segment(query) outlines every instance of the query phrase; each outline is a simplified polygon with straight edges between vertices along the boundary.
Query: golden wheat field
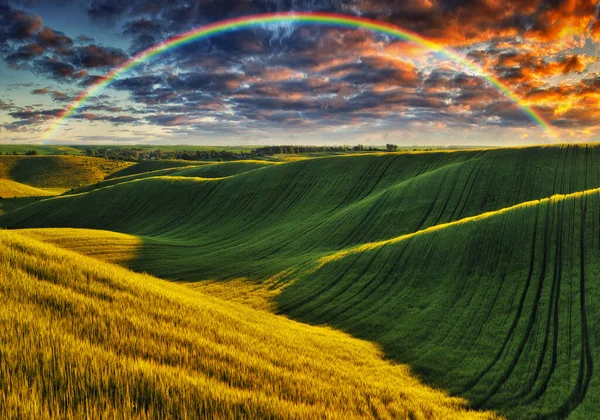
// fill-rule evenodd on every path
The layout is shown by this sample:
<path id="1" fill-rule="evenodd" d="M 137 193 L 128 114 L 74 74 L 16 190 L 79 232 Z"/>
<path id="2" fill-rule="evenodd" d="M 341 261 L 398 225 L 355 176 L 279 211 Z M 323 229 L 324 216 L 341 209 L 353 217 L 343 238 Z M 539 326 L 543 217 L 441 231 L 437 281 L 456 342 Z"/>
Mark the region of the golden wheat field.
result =
<path id="1" fill-rule="evenodd" d="M 383 360 L 378 347 L 329 328 L 308 326 L 264 311 L 210 297 L 202 293 L 50 245 L 31 238 L 25 233 L 0 231 L 0 417 L 5 418 L 258 418 L 359 418 L 364 417 L 397 418 L 494 418 L 494 414 L 468 411 L 463 400 L 425 386 L 411 375 L 410 368 Z"/>

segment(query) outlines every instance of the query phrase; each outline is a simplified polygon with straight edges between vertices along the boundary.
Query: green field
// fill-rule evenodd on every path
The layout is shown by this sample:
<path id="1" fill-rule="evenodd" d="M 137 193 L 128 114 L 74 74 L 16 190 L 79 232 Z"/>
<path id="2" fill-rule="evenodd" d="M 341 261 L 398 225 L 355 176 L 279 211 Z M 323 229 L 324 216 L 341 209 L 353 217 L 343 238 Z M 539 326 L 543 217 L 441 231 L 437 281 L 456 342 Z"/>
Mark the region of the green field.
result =
<path id="1" fill-rule="evenodd" d="M 132 165 L 130 162 L 109 161 L 104 159 L 79 156 L 10 156 L 0 156 L 0 179 L 7 179 L 34 187 L 60 189 L 64 190 L 100 181 L 111 174 Z"/>
<path id="2" fill-rule="evenodd" d="M 81 155 L 83 150 L 72 146 L 55 146 L 39 145 L 31 144 L 33 145 L 11 144 L 0 144 L 0 153 L 4 155 L 15 153 L 22 155 L 30 151 L 35 151 L 39 155 Z"/>
<path id="3" fill-rule="evenodd" d="M 43 200 L 0 216 L 0 226 L 11 229 L 37 228 L 20 232 L 24 237 L 33 238 L 161 278 L 186 283 L 178 286 L 238 304 L 265 309 L 305 323 L 327 325 L 380 346 L 388 360 L 408 365 L 426 383 L 466 399 L 473 408 L 493 410 L 510 418 L 595 418 L 600 416 L 600 377 L 593 368 L 600 355 L 600 241 L 600 146 L 578 145 L 499 149 L 333 155 L 274 163 L 261 162 L 193 163 L 190 167 L 146 166 L 133 166 L 67 195 Z"/>

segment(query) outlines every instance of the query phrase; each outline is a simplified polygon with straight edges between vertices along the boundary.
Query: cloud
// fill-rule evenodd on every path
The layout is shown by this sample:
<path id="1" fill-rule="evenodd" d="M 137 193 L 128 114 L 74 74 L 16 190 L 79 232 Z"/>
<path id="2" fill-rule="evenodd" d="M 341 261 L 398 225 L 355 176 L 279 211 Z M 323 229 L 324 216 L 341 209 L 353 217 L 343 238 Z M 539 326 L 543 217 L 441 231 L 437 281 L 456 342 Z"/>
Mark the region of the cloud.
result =
<path id="1" fill-rule="evenodd" d="M 80 70 L 68 62 L 62 61 L 53 57 L 44 57 L 33 62 L 33 67 L 38 73 L 45 74 L 52 78 L 60 80 L 67 79 L 81 79 L 87 75 L 87 70 Z"/>
<path id="2" fill-rule="evenodd" d="M 15 108 L 14 104 L 10 102 L 6 102 L 1 99 L 0 100 L 0 111 L 4 111 L 11 110 Z"/>
<path id="3" fill-rule="evenodd" d="M 118 65 L 127 60 L 128 56 L 122 51 L 118 49 L 102 47 L 95 45 L 86 45 L 88 46 L 76 47 L 68 54 L 73 57 L 72 62 L 80 67 L 88 69 L 92 68 L 113 67 Z"/>
<path id="4" fill-rule="evenodd" d="M 72 39 L 68 37 L 62 32 L 55 31 L 51 28 L 44 26 L 36 35 L 36 40 L 38 45 L 45 49 L 49 48 L 53 48 L 57 50 L 65 51 L 73 45 Z"/>
<path id="5" fill-rule="evenodd" d="M 64 93 L 60 92 L 56 90 L 51 90 L 47 88 L 38 88 L 40 89 L 35 89 L 31 91 L 31 94 L 36 95 L 49 95 L 54 101 L 61 102 L 70 101 L 72 98 L 68 95 Z"/>
<path id="6" fill-rule="evenodd" d="M 0 0 L 0 53 L 4 53 L 6 62 L 13 68 L 32 71 L 59 80 L 77 80 L 87 76 L 90 69 L 102 69 L 118 65 L 127 60 L 128 55 L 120 49 L 101 46 L 92 44 L 75 46 L 73 40 L 62 32 L 43 25 L 42 18 L 13 8 L 4 2 Z M 78 43 L 87 42 L 92 38 L 79 36 Z"/>
<path id="7" fill-rule="evenodd" d="M 446 58 L 414 45 L 369 31 L 317 26 L 283 24 L 231 33 L 182 46 L 137 69 L 112 84 L 113 89 L 128 93 L 136 111 L 130 105 L 116 106 L 105 100 L 85 106 L 75 118 L 119 124 L 152 124 L 172 130 L 213 130 L 220 125 L 238 133 L 250 128 L 259 130 L 287 125 L 305 130 L 334 130 L 340 127 L 394 124 L 453 127 L 491 126 L 530 127 L 531 122 L 521 109 L 481 77 Z M 599 116 L 591 110 L 600 107 L 597 91 L 600 83 L 585 74 L 597 67 L 597 57 L 580 41 L 586 37 L 600 41 L 595 1 L 491 0 L 417 0 L 413 1 L 335 0 L 199 0 L 192 2 L 185 0 L 85 0 L 86 11 L 91 20 L 122 36 L 126 43 L 122 50 L 101 45 L 84 34 L 73 39 L 56 29 L 45 26 L 41 18 L 3 5 L 0 10 L 0 41 L 3 56 L 13 68 L 28 70 L 82 89 L 97 81 L 102 73 L 125 62 L 132 54 L 185 30 L 224 19 L 256 13 L 290 10 L 331 11 L 375 18 L 413 30 L 472 59 L 513 89 L 519 97 L 562 127 L 587 127 Z M 69 101 L 71 90 L 49 88 L 44 93 L 56 101 Z M 22 123 L 35 120 L 20 117 Z"/>
<path id="8" fill-rule="evenodd" d="M 9 41 L 22 41 L 30 38 L 42 27 L 42 19 L 38 16 L 31 15 L 21 10 L 16 10 L 4 3 L 0 2 L 0 44 Z"/>
<path id="9" fill-rule="evenodd" d="M 30 92 L 34 95 L 44 95 L 48 93 L 48 88 L 42 88 L 38 89 L 35 89 Z"/>

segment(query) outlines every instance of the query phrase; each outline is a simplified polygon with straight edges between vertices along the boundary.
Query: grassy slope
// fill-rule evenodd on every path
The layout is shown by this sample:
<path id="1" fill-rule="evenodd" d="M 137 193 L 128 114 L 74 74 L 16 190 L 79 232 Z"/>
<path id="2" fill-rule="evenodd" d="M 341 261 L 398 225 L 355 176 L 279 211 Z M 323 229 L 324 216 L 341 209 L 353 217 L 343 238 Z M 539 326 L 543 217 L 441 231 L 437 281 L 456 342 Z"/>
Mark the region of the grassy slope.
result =
<path id="1" fill-rule="evenodd" d="M 11 180 L 5 179 L 0 179 L 0 197 L 5 198 L 13 198 L 41 196 L 48 196 L 53 195 L 53 191 L 44 190 L 16 182 Z"/>
<path id="2" fill-rule="evenodd" d="M 582 282 L 577 263 L 583 254 L 587 273 L 583 289 L 594 287 L 594 257 L 577 252 L 578 234 L 583 228 L 585 249 L 594 248 L 594 221 L 600 218 L 595 204 L 589 204 L 586 222 L 579 227 L 575 203 L 567 218 L 548 204 L 530 207 L 548 210 L 553 219 L 535 231 L 541 233 L 532 241 L 534 224 L 528 207 L 492 219 L 499 229 L 488 228 L 491 220 L 448 229 L 444 241 L 430 234 L 341 259 L 311 274 L 315 261 L 334 252 L 374 241 L 379 241 L 527 201 L 600 186 L 600 148 L 576 146 L 457 152 L 336 157 L 287 163 L 217 181 L 162 177 L 130 182 L 76 196 L 48 200 L 0 218 L 0 224 L 8 227 L 61 226 L 109 229 L 138 235 L 141 242 L 128 266 L 173 279 L 245 278 L 256 282 L 279 275 L 279 279 L 300 278 L 279 296 L 280 309 L 309 322 L 328 322 L 385 345 L 386 352 L 398 360 L 410 362 L 427 379 L 466 396 L 478 405 L 497 408 L 518 417 L 538 412 L 578 414 L 582 417 L 597 414 L 600 404 L 593 396 L 596 389 L 592 360 L 598 356 L 595 326 L 583 327 L 583 312 L 598 314 L 588 297 L 578 306 Z M 565 259 L 559 269 L 569 291 L 558 292 L 554 273 L 540 276 L 540 266 L 553 271 L 558 248 Z M 311 304 L 305 297 L 319 297 L 320 305 Z M 369 302 L 368 306 L 352 299 L 355 294 Z M 550 237 L 559 245 L 544 248 Z M 329 284 L 345 272 L 345 276 L 333 285 Z M 574 198 L 569 203 L 589 202 Z M 590 340 L 581 339 L 586 330 Z M 555 338 L 562 343 L 555 350 Z M 369 295 L 376 284 L 379 291 Z M 280 273 L 292 269 L 287 277 Z"/>
<path id="3" fill-rule="evenodd" d="M 204 163 L 187 167 L 173 167 L 165 169 L 152 170 L 119 177 L 113 176 L 106 180 L 80 188 L 74 190 L 73 193 L 79 193 L 92 191 L 92 190 L 135 180 L 149 178 L 159 176 L 173 176 L 207 178 L 219 178 L 231 176 L 261 168 L 266 166 L 276 164 L 273 162 L 249 160 L 230 162 L 218 163 Z M 150 169 L 146 166 L 143 168 L 136 168 L 139 164 L 127 169 L 136 170 Z M 125 170 L 120 173 L 129 171 Z"/>
<path id="4" fill-rule="evenodd" d="M 381 243 L 363 245 L 354 252 L 345 251 L 331 256 L 321 268 L 303 275 L 279 296 L 279 309 L 297 319 L 313 323 L 324 323 L 341 328 L 353 334 L 382 344 L 387 354 L 412 366 L 426 379 L 465 397 L 477 408 L 492 407 L 513 418 L 563 417 L 570 413 L 573 418 L 597 418 L 600 414 L 600 377 L 594 373 L 594 360 L 600 359 L 600 327 L 595 321 L 600 315 L 600 245 L 599 241 L 600 191 L 529 203 L 494 214 Z"/>
<path id="5" fill-rule="evenodd" d="M 61 190 L 45 189 L 36 188 L 7 179 L 0 179 L 0 215 L 40 200 L 49 196 L 60 193 Z"/>
<path id="6" fill-rule="evenodd" d="M 11 227 L 72 227 L 106 229 L 142 236 L 143 248 L 131 267 L 164 277 L 188 281 L 215 278 L 247 277 L 258 280 L 290 268 L 310 264 L 316 259 L 333 251 L 358 244 L 390 238 L 442 223 L 558 193 L 573 192 L 600 185 L 600 148 L 585 150 L 578 147 L 564 148 L 542 148 L 332 157 L 279 164 L 220 180 L 200 180 L 193 178 L 158 177 L 129 182 L 79 195 L 48 200 L 11 215 L 0 218 L 0 225 Z M 590 160 L 588 173 L 583 174 L 584 160 Z"/>
<path id="7" fill-rule="evenodd" d="M 312 327 L 264 312 L 217 300 L 184 288 L 48 245 L 12 232 L 0 230 L 0 418 L 73 418 L 77 417 L 178 418 L 346 418 L 379 416 L 383 418 L 490 418 L 491 414 L 466 411 L 462 401 L 426 387 L 410 376 L 408 368 L 384 361 L 375 346 L 327 328 Z"/>
<path id="8" fill-rule="evenodd" d="M 0 156 L 0 178 L 8 179 L 35 187 L 44 188 L 68 189 L 99 181 L 112 173 L 130 165 L 128 162 L 116 162 L 103 159 L 78 156 Z"/>
<path id="9" fill-rule="evenodd" d="M 109 179 L 118 178 L 133 175 L 146 173 L 147 172 L 158 171 L 171 168 L 179 168 L 199 164 L 199 162 L 195 162 L 178 160 L 156 160 L 154 161 L 146 161 L 134 164 L 113 173 L 107 178 Z"/>

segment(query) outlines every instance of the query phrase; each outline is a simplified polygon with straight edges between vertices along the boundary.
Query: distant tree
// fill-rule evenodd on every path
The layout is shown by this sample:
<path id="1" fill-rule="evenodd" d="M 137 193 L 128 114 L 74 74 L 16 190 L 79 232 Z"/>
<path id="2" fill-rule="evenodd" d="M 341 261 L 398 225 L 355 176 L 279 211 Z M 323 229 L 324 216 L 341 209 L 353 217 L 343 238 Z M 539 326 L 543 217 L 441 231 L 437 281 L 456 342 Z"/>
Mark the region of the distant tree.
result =
<path id="1" fill-rule="evenodd" d="M 17 155 L 19 154 L 15 151 L 13 151 L 12 153 L 13 155 Z"/>
<path id="2" fill-rule="evenodd" d="M 30 150 L 26 152 L 25 151 L 25 155 L 29 156 L 33 156 L 38 154 L 36 150 Z"/>
<path id="3" fill-rule="evenodd" d="M 386 150 L 389 152 L 396 152 L 398 148 L 398 146 L 394 144 L 386 144 Z"/>

